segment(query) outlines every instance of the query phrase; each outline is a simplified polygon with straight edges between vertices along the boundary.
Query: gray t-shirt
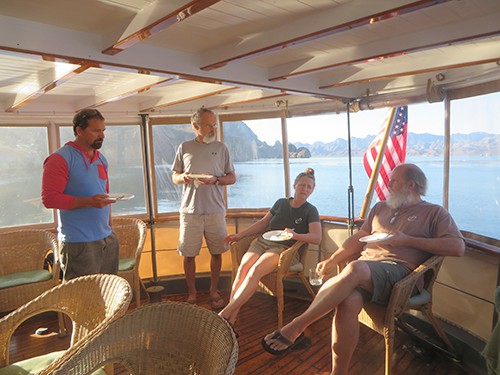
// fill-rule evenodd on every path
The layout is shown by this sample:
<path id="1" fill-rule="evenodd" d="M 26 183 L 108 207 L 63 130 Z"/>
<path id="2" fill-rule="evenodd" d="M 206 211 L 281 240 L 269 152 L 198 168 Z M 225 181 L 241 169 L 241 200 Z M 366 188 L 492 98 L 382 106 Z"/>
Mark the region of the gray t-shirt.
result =
<path id="1" fill-rule="evenodd" d="M 199 174 L 207 174 L 219 177 L 223 176 L 235 170 L 228 149 L 224 143 L 216 141 L 208 144 L 204 144 L 191 140 L 183 143 L 179 145 L 174 161 L 172 165 L 172 170 L 179 173 L 187 172 Z M 180 213 L 202 214 L 225 213 L 226 211 L 223 190 L 222 186 L 213 184 L 207 185 L 200 184 L 197 188 L 193 181 L 192 183 L 183 185 L 183 191 L 181 205 L 179 211 Z"/>

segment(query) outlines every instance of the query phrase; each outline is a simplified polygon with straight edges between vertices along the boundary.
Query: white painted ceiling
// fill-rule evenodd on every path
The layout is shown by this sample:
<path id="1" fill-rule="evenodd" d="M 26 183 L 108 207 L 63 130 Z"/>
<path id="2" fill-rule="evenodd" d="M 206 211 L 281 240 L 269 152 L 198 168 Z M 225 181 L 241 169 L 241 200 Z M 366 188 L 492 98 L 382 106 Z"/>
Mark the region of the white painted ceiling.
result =
<path id="1" fill-rule="evenodd" d="M 441 100 L 446 91 L 500 81 L 500 0 L 494 0 L 239 0 L 0 0 L 0 119 L 27 116 L 68 116 L 85 107 L 98 107 L 108 118 L 146 113 L 157 116 L 183 116 L 204 105 L 215 109 L 221 114 L 262 113 L 287 109 L 291 115 L 343 110 L 347 102 L 355 100 L 366 106 L 380 106 L 427 100 Z M 116 54 L 105 53 L 114 46 Z"/>

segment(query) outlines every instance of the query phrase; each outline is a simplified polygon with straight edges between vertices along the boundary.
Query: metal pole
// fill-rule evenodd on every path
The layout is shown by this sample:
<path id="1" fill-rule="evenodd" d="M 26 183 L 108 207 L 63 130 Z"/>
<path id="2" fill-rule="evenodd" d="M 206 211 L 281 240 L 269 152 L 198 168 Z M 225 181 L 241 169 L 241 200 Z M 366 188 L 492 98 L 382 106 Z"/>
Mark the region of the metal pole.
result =
<path id="1" fill-rule="evenodd" d="M 153 202 L 153 193 L 151 179 L 151 168 L 149 146 L 151 141 L 151 137 L 149 137 L 148 127 L 149 123 L 149 115 L 145 114 L 140 114 L 141 118 L 141 126 L 143 142 L 143 157 L 145 166 L 146 178 L 146 200 L 148 204 L 148 211 L 150 224 L 151 236 L 151 254 L 152 260 L 153 284 L 158 282 L 156 258 L 155 235 L 155 224 Z"/>
<path id="2" fill-rule="evenodd" d="M 450 160 L 451 138 L 450 132 L 451 134 L 450 115 L 450 100 L 447 96 L 444 101 L 445 111 L 445 132 L 444 136 L 445 140 L 444 149 L 444 162 L 443 185 L 443 200 L 442 204 L 444 208 L 448 210 L 449 202 L 449 186 Z"/>
<path id="3" fill-rule="evenodd" d="M 346 110 L 347 118 L 348 143 L 348 152 L 349 174 L 348 199 L 348 229 L 349 235 L 353 235 L 354 225 L 354 191 L 352 183 L 352 156 L 351 143 L 350 120 L 350 105 L 351 101 L 348 101 Z"/>

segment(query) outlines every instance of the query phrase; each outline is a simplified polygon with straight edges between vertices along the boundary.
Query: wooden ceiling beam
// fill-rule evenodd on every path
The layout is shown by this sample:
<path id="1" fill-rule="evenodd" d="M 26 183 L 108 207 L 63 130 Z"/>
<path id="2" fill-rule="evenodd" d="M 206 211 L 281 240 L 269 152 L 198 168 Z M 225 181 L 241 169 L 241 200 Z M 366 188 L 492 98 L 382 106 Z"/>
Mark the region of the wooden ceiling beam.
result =
<path id="1" fill-rule="evenodd" d="M 160 104 L 157 104 L 151 107 L 142 109 L 139 111 L 142 113 L 149 112 L 153 112 L 162 108 L 163 108 L 193 101 L 209 97 L 211 97 L 233 90 L 238 89 L 235 87 L 230 87 L 228 88 L 220 89 L 202 94 L 187 96 L 181 99 L 164 102 Z"/>
<path id="2" fill-rule="evenodd" d="M 98 102 L 86 106 L 83 108 L 94 108 L 113 102 L 124 99 L 131 96 L 137 95 L 141 93 L 145 92 L 156 86 L 162 85 L 168 82 L 173 82 L 176 80 L 172 78 L 167 78 L 154 83 L 148 84 L 138 88 L 124 92 L 114 96 L 99 100 Z"/>
<path id="3" fill-rule="evenodd" d="M 73 70 L 67 73 L 60 77 L 47 82 L 41 86 L 31 93 L 25 95 L 20 99 L 16 101 L 4 111 L 6 112 L 13 112 L 23 106 L 35 100 L 60 85 L 64 82 L 70 79 L 92 67 L 93 67 L 93 64 L 80 64 L 82 65 L 75 66 Z"/>
<path id="4" fill-rule="evenodd" d="M 379 0 L 363 7 L 355 2 L 345 4 L 332 9 L 330 17 L 325 16 L 327 12 L 324 12 L 324 22 L 318 22 L 318 16 L 314 15 L 311 19 L 307 18 L 295 22 L 269 31 L 257 38 L 253 38 L 246 42 L 239 43 L 237 47 L 233 46 L 224 46 L 209 53 L 216 59 L 200 68 L 207 71 L 223 67 L 228 64 L 252 58 L 293 46 L 298 45 L 346 31 L 365 26 L 369 24 L 416 11 L 452 0 L 422 0 L 409 2 L 401 1 L 397 2 L 393 1 L 385 2 Z M 297 36 L 272 43 L 276 39 L 275 35 L 284 35 L 289 36 L 294 34 Z M 301 30 L 312 30 L 310 25 L 319 28 L 313 31 L 307 31 L 303 34 L 299 34 Z M 366 6 L 371 7 L 373 13 L 366 15 Z M 327 24 L 327 27 L 320 28 Z"/>
<path id="5" fill-rule="evenodd" d="M 282 92 L 280 93 L 279 93 L 268 95 L 259 96 L 242 100 L 238 100 L 230 101 L 232 100 L 213 106 L 212 106 L 208 108 L 214 110 L 218 109 L 222 109 L 233 106 L 249 104 L 252 103 L 265 100 L 278 98 L 288 96 L 290 95 L 287 93 Z"/>
<path id="6" fill-rule="evenodd" d="M 416 35 L 408 36 L 406 41 L 402 41 L 406 38 L 396 38 L 402 40 L 388 43 L 373 43 L 365 48 L 352 48 L 348 51 L 343 49 L 326 57 L 314 59 L 303 64 L 301 68 L 289 69 L 278 68 L 273 70 L 287 70 L 287 72 L 275 75 L 268 80 L 273 81 L 277 81 L 295 77 L 318 73 L 351 65 L 378 60 L 382 60 L 412 53 L 424 51 L 469 42 L 478 41 L 483 39 L 495 37 L 500 35 L 500 29 L 492 31 L 466 36 L 460 36 L 450 39 L 443 39 L 443 33 L 434 33 L 433 41 L 421 39 Z M 382 44 L 387 45 L 391 45 L 404 46 L 404 48 L 370 54 L 370 51 L 383 50 Z M 357 53 L 350 51 L 354 49 L 359 50 L 358 55 L 354 58 L 342 60 L 343 56 L 352 56 Z M 337 61 L 332 64 L 331 61 Z"/>
<path id="7" fill-rule="evenodd" d="M 482 60 L 464 62 L 460 63 L 450 64 L 446 64 L 424 68 L 404 71 L 391 74 L 375 75 L 361 79 L 345 81 L 323 85 L 318 88 L 322 89 L 327 89 L 359 84 L 374 81 L 415 75 L 435 72 L 438 71 L 442 71 L 467 67 L 478 65 L 493 63 L 500 61 L 500 54 L 499 56 Z"/>
<path id="8" fill-rule="evenodd" d="M 222 0 L 193 0 L 180 7 L 172 12 L 161 18 L 124 37 L 117 42 L 102 51 L 102 54 L 115 55 L 132 46 L 159 33 L 176 24 L 181 22 L 194 15 L 217 3 Z"/>

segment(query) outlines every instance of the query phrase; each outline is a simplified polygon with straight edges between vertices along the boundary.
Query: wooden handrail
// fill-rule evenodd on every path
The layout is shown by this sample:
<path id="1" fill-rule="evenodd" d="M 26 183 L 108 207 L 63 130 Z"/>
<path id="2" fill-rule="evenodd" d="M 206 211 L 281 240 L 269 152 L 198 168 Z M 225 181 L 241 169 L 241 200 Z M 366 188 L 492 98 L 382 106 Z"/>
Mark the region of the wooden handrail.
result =
<path id="1" fill-rule="evenodd" d="M 483 242 L 476 240 L 468 238 L 464 238 L 465 242 L 467 248 L 470 248 L 476 250 L 492 255 L 499 256 L 500 254 L 500 247 Z"/>

